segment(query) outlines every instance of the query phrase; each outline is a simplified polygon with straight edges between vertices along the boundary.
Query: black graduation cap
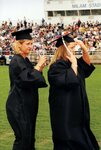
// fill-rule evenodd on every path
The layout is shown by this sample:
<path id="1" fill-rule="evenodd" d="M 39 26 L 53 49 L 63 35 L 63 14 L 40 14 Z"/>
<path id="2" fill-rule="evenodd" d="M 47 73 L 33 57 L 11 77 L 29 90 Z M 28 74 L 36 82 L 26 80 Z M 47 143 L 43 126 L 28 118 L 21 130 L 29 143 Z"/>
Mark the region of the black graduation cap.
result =
<path id="1" fill-rule="evenodd" d="M 32 40 L 32 38 L 30 34 L 32 31 L 32 29 L 23 29 L 25 30 L 21 30 L 11 33 L 13 34 L 11 35 L 16 37 L 16 40 L 24 40 L 25 39 Z"/>
<path id="2" fill-rule="evenodd" d="M 47 44 L 50 44 L 56 41 L 56 42 L 55 46 L 58 47 L 64 44 L 63 41 L 63 40 L 68 43 L 72 42 L 76 42 L 74 40 L 70 35 L 70 33 L 65 33 L 67 34 L 60 35 L 55 39 L 49 43 Z"/>

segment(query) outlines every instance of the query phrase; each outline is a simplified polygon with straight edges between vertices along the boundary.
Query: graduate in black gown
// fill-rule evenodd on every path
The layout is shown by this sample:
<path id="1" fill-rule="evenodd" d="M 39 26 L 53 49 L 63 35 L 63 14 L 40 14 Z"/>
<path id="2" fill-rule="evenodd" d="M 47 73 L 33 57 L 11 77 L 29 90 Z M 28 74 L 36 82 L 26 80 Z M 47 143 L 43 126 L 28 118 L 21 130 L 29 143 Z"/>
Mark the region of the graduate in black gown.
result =
<path id="1" fill-rule="evenodd" d="M 48 72 L 48 80 L 50 85 L 49 96 L 50 118 L 51 122 L 52 132 L 53 144 L 54 150 L 99 150 L 99 147 L 95 137 L 90 128 L 90 117 L 89 106 L 85 85 L 85 78 L 89 77 L 94 70 L 96 68 L 91 64 L 88 52 L 86 47 L 82 41 L 76 40 L 76 41 L 68 35 L 64 35 L 55 40 L 57 49 L 50 63 L 49 69 Z M 75 48 L 76 44 L 80 46 L 82 50 L 82 57 L 78 59 L 75 56 Z"/>
<path id="2" fill-rule="evenodd" d="M 27 30 L 16 31 L 18 32 L 13 32 L 12 35 L 16 37 L 16 40 L 13 46 L 15 54 L 10 63 L 9 67 L 10 85 L 10 89 L 6 105 L 7 117 L 9 122 L 11 126 L 14 131 L 15 136 L 15 140 L 13 146 L 13 150 L 35 150 L 35 130 L 36 120 L 38 109 L 38 88 L 47 87 L 47 85 L 44 78 L 42 74 L 42 71 L 45 66 L 46 62 L 46 56 L 41 56 L 36 66 L 33 67 L 33 66 L 27 57 L 32 48 L 32 38 L 30 34 L 33 31 L 30 29 L 25 29 Z"/>

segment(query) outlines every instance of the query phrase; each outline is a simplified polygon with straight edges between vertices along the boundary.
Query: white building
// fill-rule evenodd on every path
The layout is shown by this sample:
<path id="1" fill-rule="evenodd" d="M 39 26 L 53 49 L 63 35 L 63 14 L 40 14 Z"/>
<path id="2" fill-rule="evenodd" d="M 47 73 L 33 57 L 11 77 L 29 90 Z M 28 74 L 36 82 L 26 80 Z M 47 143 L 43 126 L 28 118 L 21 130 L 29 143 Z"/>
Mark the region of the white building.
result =
<path id="1" fill-rule="evenodd" d="M 44 8 L 46 21 L 51 23 L 56 23 L 61 22 L 65 24 L 68 24 L 78 20 L 79 19 L 84 22 L 87 21 L 92 21 L 96 22 L 97 21 L 101 22 L 101 0 L 44 0 Z"/>

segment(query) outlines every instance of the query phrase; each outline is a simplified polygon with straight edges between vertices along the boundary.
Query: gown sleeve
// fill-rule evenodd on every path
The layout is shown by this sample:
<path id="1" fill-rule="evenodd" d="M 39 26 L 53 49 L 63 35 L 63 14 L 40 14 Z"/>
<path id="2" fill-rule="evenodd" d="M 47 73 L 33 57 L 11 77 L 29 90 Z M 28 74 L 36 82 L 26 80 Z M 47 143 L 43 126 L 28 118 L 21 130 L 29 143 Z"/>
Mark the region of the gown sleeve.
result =
<path id="1" fill-rule="evenodd" d="M 22 88 L 27 88 L 34 87 L 39 88 L 43 87 L 47 87 L 47 85 L 45 81 L 44 77 L 41 72 L 40 72 L 33 68 L 27 66 L 25 62 L 20 58 L 16 59 L 18 60 L 14 60 L 14 61 L 11 66 L 11 67 L 13 71 L 14 76 L 14 80 L 15 84 L 16 84 Z"/>
<path id="2" fill-rule="evenodd" d="M 90 64 L 90 65 L 85 62 L 82 57 L 78 59 L 78 65 L 82 71 L 84 76 L 84 78 L 85 78 L 89 77 L 94 70 L 95 68 L 93 64 Z"/>
<path id="3" fill-rule="evenodd" d="M 53 64 L 50 68 L 48 72 L 48 78 L 50 85 L 55 85 L 55 86 L 64 88 L 69 89 L 75 87 L 77 87 L 79 84 L 78 76 L 76 76 L 76 75 L 72 68 L 68 67 L 63 61 L 60 61 L 60 62 Z"/>

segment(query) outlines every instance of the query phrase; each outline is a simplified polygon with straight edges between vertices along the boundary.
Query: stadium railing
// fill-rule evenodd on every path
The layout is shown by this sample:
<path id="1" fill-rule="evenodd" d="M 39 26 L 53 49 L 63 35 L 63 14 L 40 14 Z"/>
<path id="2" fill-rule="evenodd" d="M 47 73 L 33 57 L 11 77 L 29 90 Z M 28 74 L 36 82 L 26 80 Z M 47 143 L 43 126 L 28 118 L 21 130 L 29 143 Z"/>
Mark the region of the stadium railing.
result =
<path id="1" fill-rule="evenodd" d="M 88 51 L 91 59 L 91 62 L 95 64 L 101 64 L 101 50 L 97 50 L 95 51 Z M 35 65 L 37 63 L 39 56 L 37 55 L 38 54 L 32 51 L 29 55 L 28 57 L 33 64 Z M 47 57 L 47 63 L 48 65 L 51 59 L 54 54 L 55 53 L 48 52 L 45 54 Z M 82 52 L 80 51 L 76 51 L 75 56 L 76 54 L 77 59 L 78 58 L 82 56 Z"/>

